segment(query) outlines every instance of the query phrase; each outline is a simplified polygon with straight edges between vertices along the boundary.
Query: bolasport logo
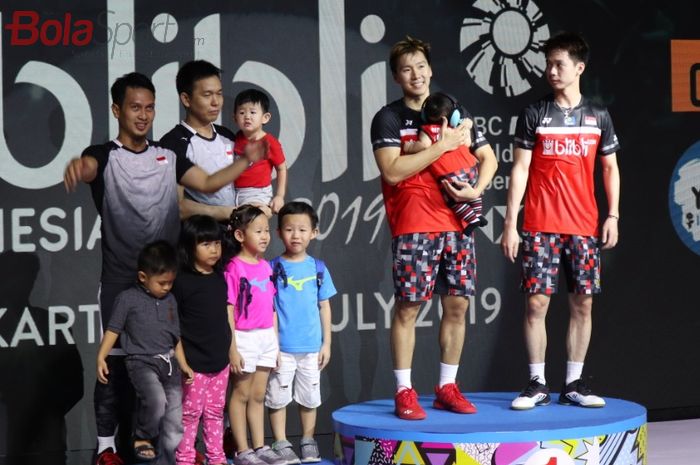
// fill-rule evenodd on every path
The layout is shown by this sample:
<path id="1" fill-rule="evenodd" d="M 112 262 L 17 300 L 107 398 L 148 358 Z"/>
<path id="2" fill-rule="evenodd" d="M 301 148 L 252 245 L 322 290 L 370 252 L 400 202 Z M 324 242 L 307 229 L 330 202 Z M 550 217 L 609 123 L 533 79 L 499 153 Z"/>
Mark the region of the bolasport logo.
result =
<path id="1" fill-rule="evenodd" d="M 45 46 L 86 46 L 92 41 L 94 32 L 94 24 L 92 20 L 76 18 L 69 12 L 64 13 L 62 19 L 50 18 L 42 18 L 38 11 L 26 10 L 18 10 L 13 12 L 10 22 L 3 27 L 10 32 L 10 46 L 31 46 L 39 43 Z"/>
<path id="2" fill-rule="evenodd" d="M 112 10 L 107 10 L 98 15 L 96 22 L 90 19 L 79 18 L 68 12 L 48 16 L 32 10 L 18 10 L 13 12 L 8 23 L 4 25 L 4 29 L 9 31 L 9 42 L 11 46 L 31 46 L 39 44 L 47 47 L 60 46 L 82 47 L 94 42 L 95 35 L 106 38 L 106 42 L 109 46 L 110 59 L 114 57 L 119 47 L 125 45 L 134 40 L 136 29 L 148 28 L 154 39 L 162 43 L 168 43 L 175 39 L 178 32 L 178 23 L 172 15 L 164 12 L 155 16 L 150 23 L 141 23 L 133 24 L 129 22 L 115 21 L 116 12 Z M 203 45 L 204 39 L 196 36 L 194 40 L 195 45 Z"/>

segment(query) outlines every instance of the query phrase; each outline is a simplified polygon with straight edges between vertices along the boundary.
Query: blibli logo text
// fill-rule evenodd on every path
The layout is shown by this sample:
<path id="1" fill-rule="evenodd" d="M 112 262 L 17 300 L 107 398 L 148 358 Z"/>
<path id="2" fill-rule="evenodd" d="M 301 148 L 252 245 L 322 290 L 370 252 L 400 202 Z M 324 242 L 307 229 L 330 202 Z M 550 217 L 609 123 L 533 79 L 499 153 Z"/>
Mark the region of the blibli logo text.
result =
<path id="1" fill-rule="evenodd" d="M 589 154 L 589 146 L 597 144 L 595 140 L 583 139 L 579 140 L 570 138 L 566 138 L 562 139 L 545 139 L 543 142 L 543 155 L 552 156 L 572 156 L 587 157 Z"/>

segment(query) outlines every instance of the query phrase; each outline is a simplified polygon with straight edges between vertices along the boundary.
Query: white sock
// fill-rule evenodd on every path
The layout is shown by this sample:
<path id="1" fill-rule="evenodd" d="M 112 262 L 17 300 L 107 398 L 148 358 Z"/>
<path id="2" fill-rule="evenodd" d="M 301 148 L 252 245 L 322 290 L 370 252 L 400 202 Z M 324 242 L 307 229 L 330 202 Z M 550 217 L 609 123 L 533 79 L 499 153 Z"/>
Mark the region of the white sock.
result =
<path id="1" fill-rule="evenodd" d="M 537 377 L 539 378 L 539 382 L 546 385 L 545 370 L 545 362 L 542 363 L 533 363 L 529 364 L 530 379 Z"/>
<path id="2" fill-rule="evenodd" d="M 446 364 L 441 362 L 440 366 L 439 387 L 441 388 L 447 384 L 455 383 L 457 373 L 459 366 L 455 365 Z"/>
<path id="3" fill-rule="evenodd" d="M 584 362 L 579 362 L 567 361 L 567 367 L 566 384 L 570 383 L 581 378 Z"/>
<path id="4" fill-rule="evenodd" d="M 98 436 L 97 439 L 98 443 L 97 448 L 97 455 L 108 448 L 112 448 L 113 451 L 116 452 L 115 436 L 103 437 Z"/>
<path id="5" fill-rule="evenodd" d="M 394 370 L 395 380 L 396 378 L 397 392 L 398 392 L 404 389 L 412 389 L 411 376 L 411 368 L 407 369 L 400 369 Z"/>

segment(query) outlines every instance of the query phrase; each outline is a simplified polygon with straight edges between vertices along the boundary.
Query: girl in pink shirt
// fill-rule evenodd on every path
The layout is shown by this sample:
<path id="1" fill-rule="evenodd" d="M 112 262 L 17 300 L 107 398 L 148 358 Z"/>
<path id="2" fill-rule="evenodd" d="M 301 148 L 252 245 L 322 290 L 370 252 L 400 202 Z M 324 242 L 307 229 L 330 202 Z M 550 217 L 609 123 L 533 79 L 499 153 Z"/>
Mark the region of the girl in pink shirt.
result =
<path id="1" fill-rule="evenodd" d="M 275 293 L 274 285 L 270 279 L 272 272 L 270 265 L 262 257 L 270 242 L 270 234 L 268 220 L 263 211 L 254 206 L 245 205 L 232 212 L 229 224 L 229 233 L 232 237 L 232 250 L 235 256 L 228 262 L 224 275 L 228 286 L 229 313 L 234 331 L 231 358 L 233 378 L 233 388 L 229 404 L 229 417 L 237 453 L 237 463 L 264 463 L 274 465 L 286 463 L 264 443 L 264 398 L 270 370 L 276 366 L 278 353 L 278 341 L 273 321 L 273 297 Z M 250 428 L 251 448 L 248 442 L 246 428 Z"/>

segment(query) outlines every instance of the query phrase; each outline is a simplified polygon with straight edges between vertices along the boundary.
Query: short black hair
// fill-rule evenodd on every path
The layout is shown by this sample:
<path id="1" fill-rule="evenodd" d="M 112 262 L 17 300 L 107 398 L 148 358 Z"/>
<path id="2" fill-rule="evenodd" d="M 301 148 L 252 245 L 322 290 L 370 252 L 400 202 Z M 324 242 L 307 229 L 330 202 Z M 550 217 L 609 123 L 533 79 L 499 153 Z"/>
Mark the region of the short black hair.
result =
<path id="1" fill-rule="evenodd" d="M 148 275 L 159 275 L 168 272 L 176 272 L 178 267 L 178 263 L 176 250 L 171 244 L 164 240 L 160 240 L 150 243 L 145 246 L 138 255 L 137 264 L 137 270 Z"/>
<path id="2" fill-rule="evenodd" d="M 151 80 L 143 74 L 136 72 L 132 72 L 122 76 L 115 81 L 111 87 L 111 92 L 112 102 L 118 106 L 121 107 L 125 97 L 127 88 L 144 88 L 152 92 L 155 97 L 155 88 Z"/>
<path id="3" fill-rule="evenodd" d="M 557 50 L 566 51 L 574 62 L 580 62 L 587 64 L 589 57 L 589 47 L 583 36 L 577 33 L 564 31 L 565 32 L 560 32 L 551 37 L 544 43 L 543 50 L 546 58 L 551 53 Z"/>
<path id="4" fill-rule="evenodd" d="M 179 70 L 176 76 L 176 87 L 178 94 L 185 93 L 189 95 L 192 95 L 194 84 L 198 80 L 214 76 L 221 78 L 221 70 L 210 62 L 203 60 L 196 60 L 185 63 Z"/>
<path id="5" fill-rule="evenodd" d="M 449 118 L 457 103 L 449 96 L 441 92 L 436 92 L 429 95 L 423 103 L 422 113 L 427 123 L 442 124 L 442 117 Z"/>
<path id="6" fill-rule="evenodd" d="M 263 92 L 257 89 L 251 88 L 240 92 L 235 98 L 234 105 L 234 110 L 237 110 L 240 105 L 247 103 L 260 104 L 261 107 L 264 113 L 269 112 L 270 101 L 268 96 Z"/>
<path id="7" fill-rule="evenodd" d="M 398 64 L 401 57 L 405 55 L 412 55 L 418 53 L 422 53 L 424 56 L 428 65 L 431 66 L 431 46 L 430 44 L 419 39 L 416 39 L 407 35 L 404 39 L 394 44 L 390 52 L 390 59 L 389 59 L 392 75 L 396 75 L 398 71 Z"/>
<path id="8" fill-rule="evenodd" d="M 178 251 L 181 267 L 191 271 L 196 271 L 195 264 L 196 249 L 197 245 L 203 242 L 208 242 L 221 241 L 223 235 L 221 226 L 213 217 L 206 215 L 193 215 L 182 222 L 178 245 Z M 219 271 L 221 260 L 219 260 L 214 268 Z"/>
<path id="9" fill-rule="evenodd" d="M 317 214 L 311 205 L 307 203 L 298 201 L 293 201 L 288 203 L 287 203 L 282 207 L 278 213 L 278 229 L 281 229 L 283 224 L 283 220 L 286 215 L 300 214 L 304 214 L 308 216 L 311 222 L 312 228 L 315 229 L 318 227 L 319 219 Z"/>

